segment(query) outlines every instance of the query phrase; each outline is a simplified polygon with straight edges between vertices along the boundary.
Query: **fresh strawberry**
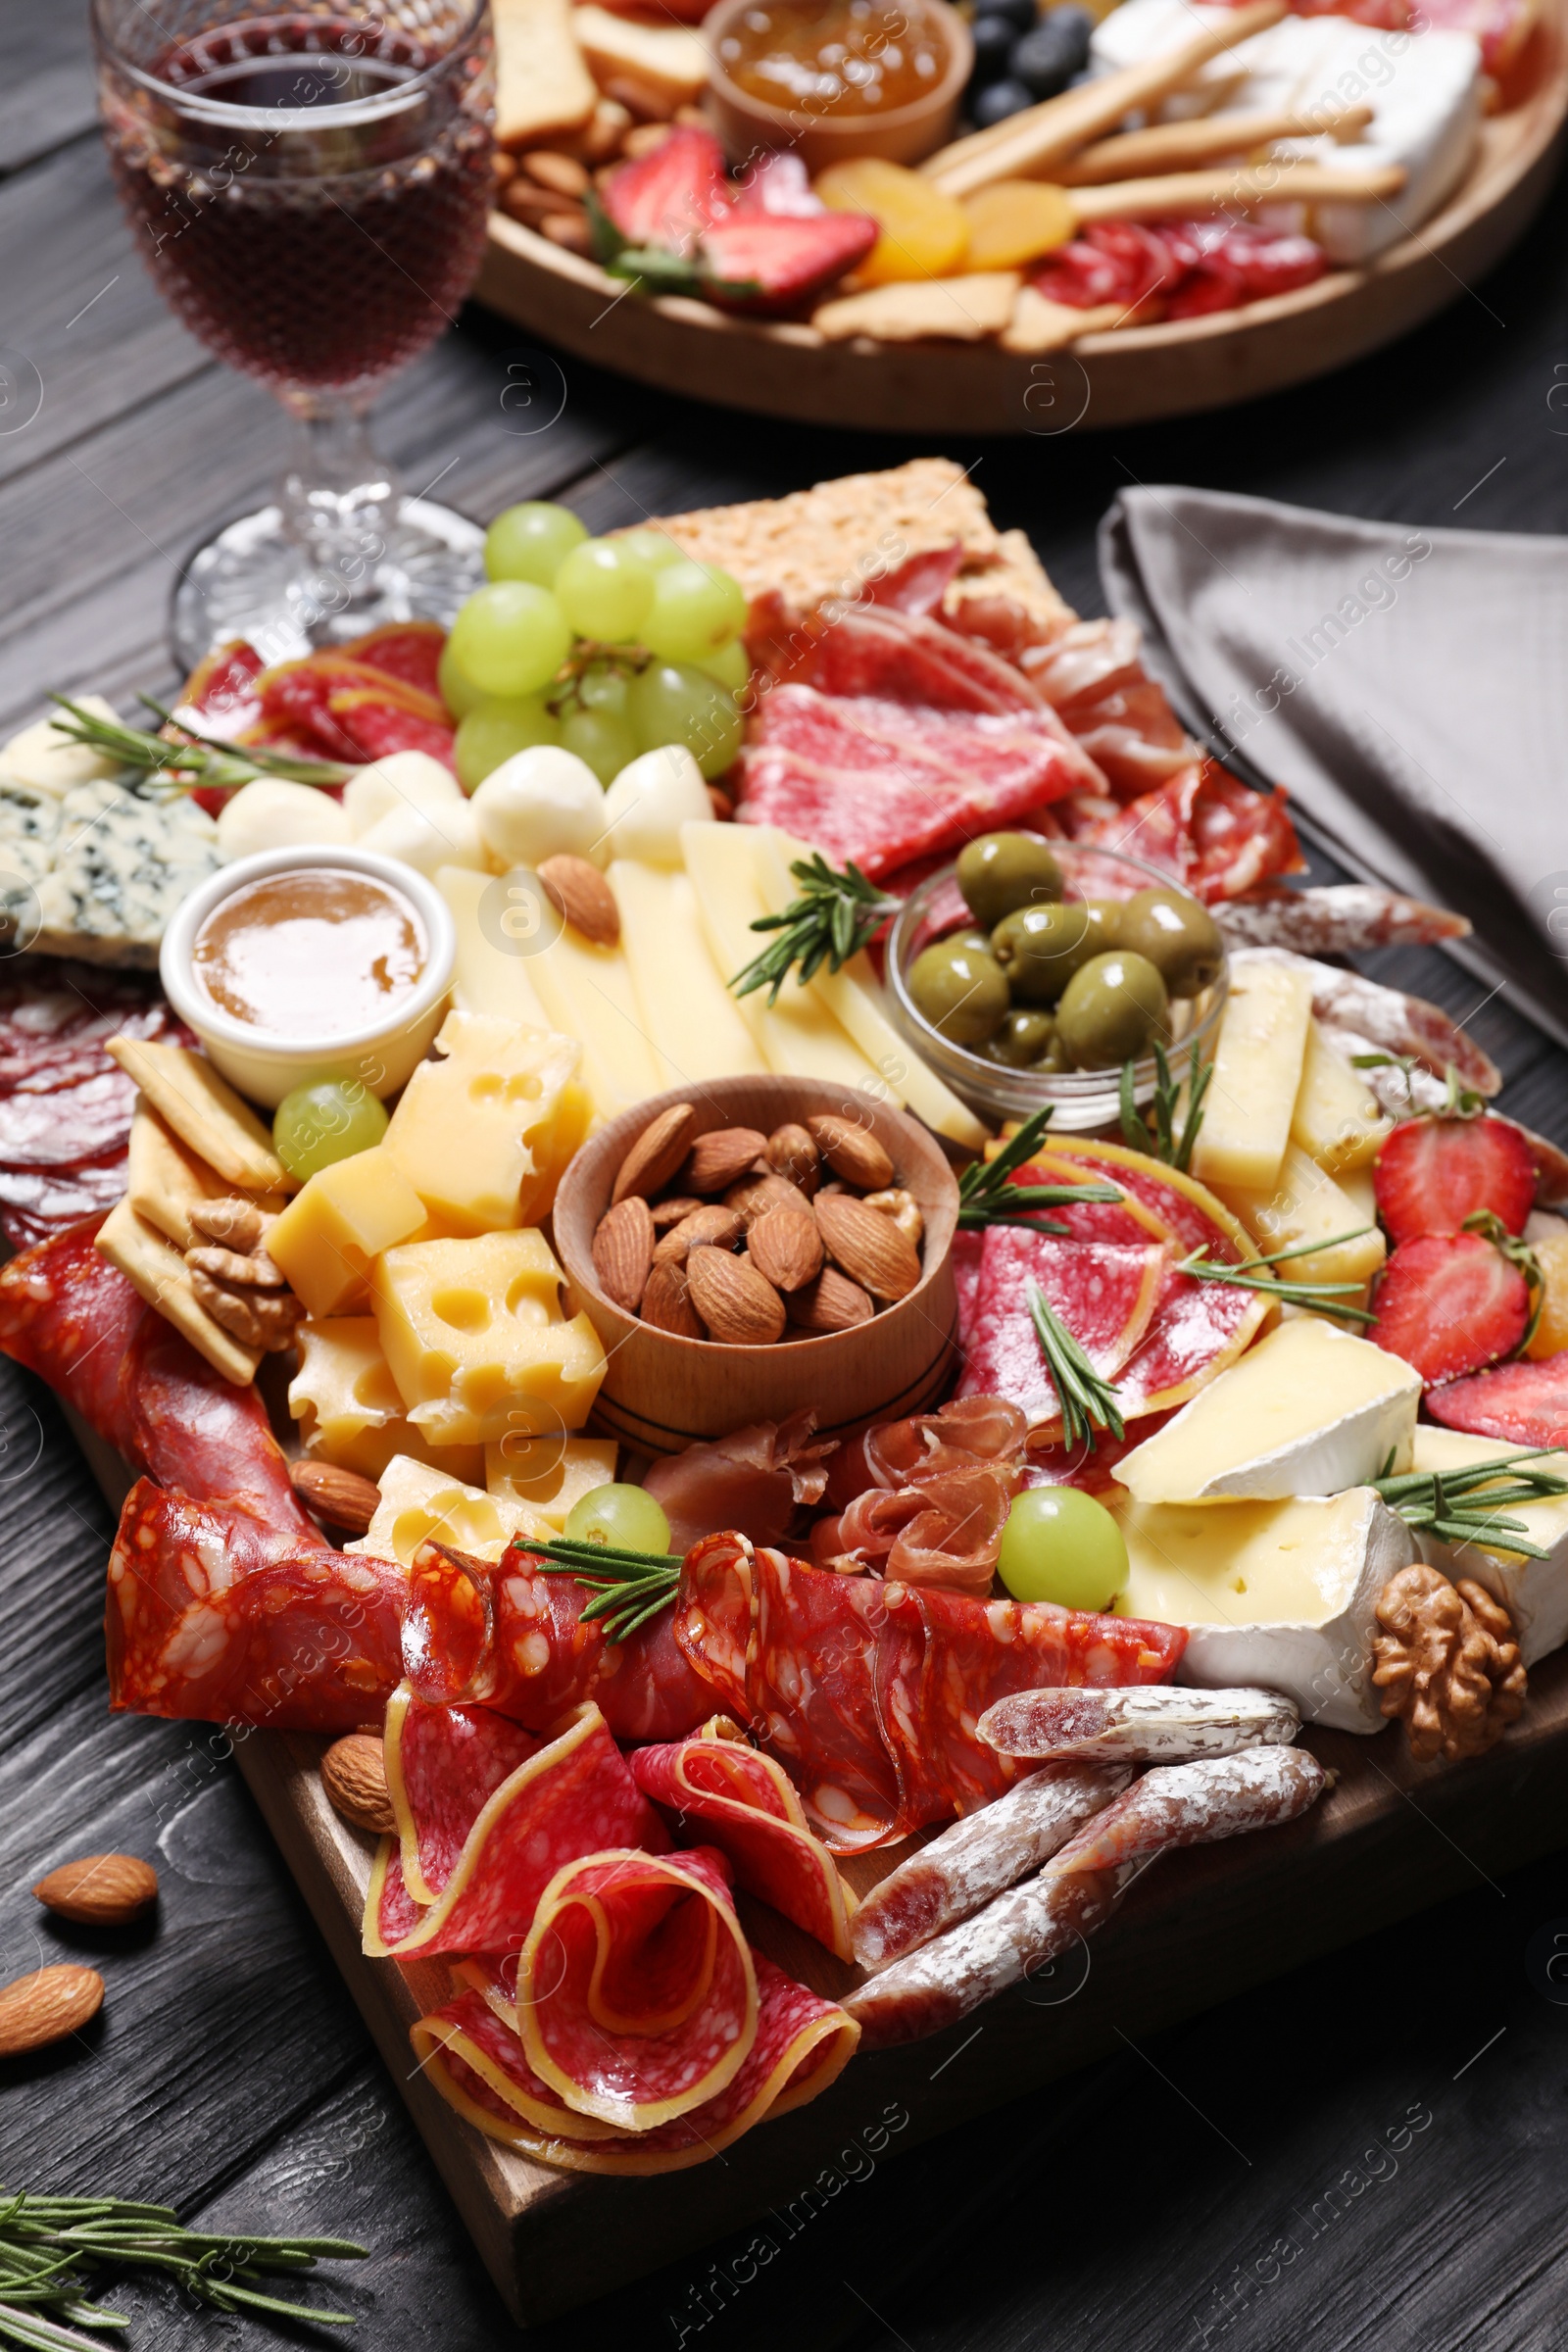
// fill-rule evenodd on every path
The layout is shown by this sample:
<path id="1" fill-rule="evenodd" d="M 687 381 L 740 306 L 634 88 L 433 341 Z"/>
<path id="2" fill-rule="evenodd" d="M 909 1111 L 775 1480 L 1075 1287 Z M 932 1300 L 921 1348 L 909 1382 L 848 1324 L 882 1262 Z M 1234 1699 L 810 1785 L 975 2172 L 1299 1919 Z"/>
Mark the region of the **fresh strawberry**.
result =
<path id="1" fill-rule="evenodd" d="M 710 131 L 694 125 L 679 125 L 652 152 L 625 164 L 612 175 L 598 200 L 604 215 L 621 242 L 634 248 L 662 247 L 677 255 L 691 255 L 704 232 L 730 210 L 731 198 L 720 141 Z"/>
<path id="2" fill-rule="evenodd" d="M 1489 1239 L 1473 1234 L 1424 1235 L 1398 1244 L 1379 1278 L 1374 1303 L 1378 1319 L 1366 1335 L 1379 1346 L 1409 1363 L 1429 1385 L 1476 1371 L 1511 1353 L 1523 1339 L 1530 1316 L 1530 1289 L 1524 1274 Z"/>
<path id="3" fill-rule="evenodd" d="M 1558 1447 L 1568 1446 L 1568 1351 L 1537 1361 L 1516 1361 L 1445 1386 L 1431 1393 L 1426 1402 L 1435 1419 L 1451 1428 L 1498 1440 L 1507 1446 Z"/>
<path id="4" fill-rule="evenodd" d="M 1397 1125 L 1384 1142 L 1375 1166 L 1376 1204 L 1391 1241 L 1397 1246 L 1421 1235 L 1451 1235 L 1462 1231 L 1466 1218 L 1483 1209 L 1494 1212 L 1510 1233 L 1520 1233 L 1533 1205 L 1536 1170 L 1522 1131 L 1498 1117 L 1484 1115 L 1472 1118 L 1412 1118 Z"/>
<path id="5" fill-rule="evenodd" d="M 813 218 L 751 213 L 727 220 L 704 232 L 699 258 L 702 291 L 717 306 L 747 312 L 769 312 L 787 309 L 854 268 L 873 246 L 880 231 L 875 220 L 854 213 L 825 212 Z"/>
<path id="6" fill-rule="evenodd" d="M 816 218 L 828 209 L 814 192 L 802 158 L 793 149 L 765 152 L 746 168 L 736 187 L 735 211 L 737 216 Z"/>

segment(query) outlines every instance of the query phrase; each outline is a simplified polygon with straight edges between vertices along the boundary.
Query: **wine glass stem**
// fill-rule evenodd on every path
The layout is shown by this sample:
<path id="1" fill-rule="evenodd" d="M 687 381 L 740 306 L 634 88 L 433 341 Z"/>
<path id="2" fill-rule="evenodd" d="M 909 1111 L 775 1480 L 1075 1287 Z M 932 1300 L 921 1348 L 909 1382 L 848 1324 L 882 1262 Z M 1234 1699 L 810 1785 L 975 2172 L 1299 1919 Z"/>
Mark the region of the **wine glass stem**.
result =
<path id="1" fill-rule="evenodd" d="M 403 486 L 395 468 L 373 448 L 364 400 L 348 395 L 311 393 L 288 396 L 286 403 L 296 420 L 293 449 L 277 494 L 285 532 L 306 557 L 306 574 L 297 592 L 319 619 L 374 598 L 377 571 L 387 558 L 403 503 Z M 308 627 L 315 624 L 309 612 L 300 613 Z"/>

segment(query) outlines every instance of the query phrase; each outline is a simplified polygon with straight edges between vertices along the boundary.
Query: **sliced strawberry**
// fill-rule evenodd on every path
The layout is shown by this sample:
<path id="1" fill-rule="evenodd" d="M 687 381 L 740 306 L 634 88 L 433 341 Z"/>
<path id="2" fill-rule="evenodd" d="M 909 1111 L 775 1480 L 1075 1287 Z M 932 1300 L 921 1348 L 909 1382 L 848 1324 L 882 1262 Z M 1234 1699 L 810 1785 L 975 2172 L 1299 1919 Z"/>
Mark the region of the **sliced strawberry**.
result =
<path id="1" fill-rule="evenodd" d="M 1530 1318 L 1530 1292 L 1525 1277 L 1493 1243 L 1477 1234 L 1424 1235 L 1400 1244 L 1386 1262 L 1374 1298 L 1377 1319 L 1367 1335 L 1379 1346 L 1409 1363 L 1429 1385 L 1475 1371 L 1511 1353 L 1520 1344 Z"/>
<path id="2" fill-rule="evenodd" d="M 1534 1201 L 1535 1170 L 1528 1144 L 1520 1130 L 1498 1117 L 1484 1115 L 1469 1119 L 1413 1118 L 1397 1124 L 1382 1146 L 1374 1171 L 1377 1207 L 1391 1239 L 1396 1246 L 1421 1235 L 1450 1235 L 1460 1232 L 1467 1217 L 1480 1210 L 1493 1210 L 1511 1234 L 1521 1233 Z"/>
<path id="3" fill-rule="evenodd" d="M 815 292 L 856 266 L 877 241 L 878 225 L 868 217 L 852 213 L 825 212 L 813 218 L 749 214 L 730 219 L 704 232 L 699 259 L 704 293 L 716 305 L 742 311 L 782 311 Z"/>
<path id="4" fill-rule="evenodd" d="M 612 175 L 600 198 L 602 209 L 619 237 L 632 247 L 662 247 L 677 254 L 690 254 L 705 231 L 730 209 L 731 197 L 720 141 L 710 131 L 694 125 L 679 125 L 652 152 L 626 164 Z"/>
<path id="5" fill-rule="evenodd" d="M 764 153 L 747 167 L 737 185 L 735 204 L 736 216 L 817 218 L 828 209 L 814 192 L 803 160 L 794 150 L 779 150 Z"/>
<path id="6" fill-rule="evenodd" d="M 1568 1446 L 1568 1351 L 1537 1361 L 1515 1361 L 1467 1379 L 1456 1380 L 1433 1392 L 1426 1401 L 1435 1419 L 1451 1428 L 1498 1440 L 1509 1446 L 1558 1447 Z"/>

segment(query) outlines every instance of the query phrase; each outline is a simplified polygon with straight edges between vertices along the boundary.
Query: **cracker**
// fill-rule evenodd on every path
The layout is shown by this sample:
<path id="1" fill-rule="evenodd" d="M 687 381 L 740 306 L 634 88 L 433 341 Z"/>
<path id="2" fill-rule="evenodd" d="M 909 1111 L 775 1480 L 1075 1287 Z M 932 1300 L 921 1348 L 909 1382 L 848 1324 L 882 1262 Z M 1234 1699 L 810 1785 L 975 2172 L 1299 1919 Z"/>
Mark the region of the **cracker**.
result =
<path id="1" fill-rule="evenodd" d="M 238 1386 L 247 1386 L 254 1379 L 262 1351 L 249 1348 L 218 1324 L 197 1301 L 181 1250 L 133 1209 L 128 1199 L 119 1202 L 107 1215 L 96 1237 L 96 1248 L 122 1273 L 143 1299 L 182 1334 L 222 1377 Z"/>
<path id="2" fill-rule="evenodd" d="M 559 130 L 574 129 L 591 118 L 600 95 L 572 29 L 573 13 L 568 0 L 493 0 L 497 69 L 496 138 L 502 146 L 520 147 Z"/>
<path id="3" fill-rule="evenodd" d="M 191 1211 L 212 1200 L 233 1198 L 236 1189 L 187 1148 L 144 1099 L 139 1097 L 132 1115 L 128 1153 L 128 1199 L 133 1209 L 182 1250 L 200 1239 L 191 1224 Z M 247 1195 L 266 1212 L 275 1212 L 284 1206 L 284 1195 Z"/>
<path id="4" fill-rule="evenodd" d="M 205 1057 L 182 1048 L 117 1037 L 106 1041 L 106 1051 L 139 1087 L 147 1101 L 184 1145 L 231 1186 L 250 1192 L 291 1192 L 298 1189 L 273 1151 L 270 1135 L 256 1115 Z"/>
<path id="5" fill-rule="evenodd" d="M 571 10 L 572 28 L 589 69 L 599 85 L 614 98 L 620 97 L 620 84 L 628 84 L 654 108 L 670 114 L 679 106 L 695 102 L 706 87 L 710 54 L 703 34 L 695 27 L 671 24 L 652 24 L 618 15 L 589 1 Z"/>
<path id="6" fill-rule="evenodd" d="M 1053 301 L 1028 284 L 1018 293 L 1010 319 L 999 338 L 1003 349 L 1020 355 L 1040 355 L 1066 348 L 1081 336 L 1112 329 L 1126 314 L 1126 306 L 1113 304 L 1079 309 Z"/>
<path id="7" fill-rule="evenodd" d="M 829 343 L 864 336 L 874 341 L 901 343 L 934 339 L 977 342 L 1001 331 L 1010 320 L 1020 281 L 1016 271 L 982 271 L 946 279 L 911 280 L 888 284 L 828 302 L 813 313 L 810 324 Z"/>

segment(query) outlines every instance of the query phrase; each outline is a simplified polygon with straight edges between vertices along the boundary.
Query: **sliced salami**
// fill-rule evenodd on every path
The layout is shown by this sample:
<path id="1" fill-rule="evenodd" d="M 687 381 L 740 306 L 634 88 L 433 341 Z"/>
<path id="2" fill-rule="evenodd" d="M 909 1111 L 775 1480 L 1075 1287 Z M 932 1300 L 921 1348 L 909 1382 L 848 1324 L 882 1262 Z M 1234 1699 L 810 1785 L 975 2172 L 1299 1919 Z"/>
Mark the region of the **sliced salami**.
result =
<path id="1" fill-rule="evenodd" d="M 403 1882 L 415 1903 L 431 1904 L 450 1882 L 471 1829 L 486 1801 L 538 1748 L 540 1742 L 507 1718 L 479 1706 L 431 1707 L 418 1700 L 405 1684 L 388 1702 L 383 1724 L 384 1764 L 398 1833 Z"/>
<path id="2" fill-rule="evenodd" d="M 1290 1698 L 1261 1689 L 1201 1690 L 1157 1688 L 1105 1690 L 1041 1689 L 1001 1701 L 980 1718 L 979 1739 L 1009 1756 L 1055 1763 L 1105 1760 L 1163 1764 L 1293 1741 L 1299 1728 L 1299 1712 Z"/>
<path id="3" fill-rule="evenodd" d="M 134 1081 L 113 1064 L 106 1064 L 92 1075 L 47 1093 L 14 1092 L 0 1097 L 0 1162 L 12 1168 L 61 1167 L 101 1156 L 123 1145 L 128 1135 L 136 1092 Z"/>
<path id="4" fill-rule="evenodd" d="M 94 1217 L 43 1242 L 0 1268 L 0 1349 L 36 1374 L 81 1414 L 95 1433 L 129 1460 L 138 1460 L 136 1431 L 122 1377 L 139 1325 L 151 1312 L 129 1283 L 93 1246 L 101 1217 Z"/>
<path id="5" fill-rule="evenodd" d="M 139 1325 L 124 1363 L 121 1387 L 129 1403 L 130 1458 L 161 1484 L 198 1500 L 227 1500 L 241 1503 L 265 1518 L 279 1540 L 299 1549 L 318 1546 L 322 1538 L 301 1507 L 290 1480 L 287 1461 L 271 1431 L 265 1405 L 253 1384 L 241 1389 L 219 1373 L 160 1314 L 148 1309 Z"/>
<path id="6" fill-rule="evenodd" d="M 1166 1248 L 1153 1242 L 1137 1247 L 1034 1234 L 1015 1227 L 994 1226 L 985 1232 L 980 1275 L 959 1386 L 961 1396 L 1003 1396 L 1025 1412 L 1031 1431 L 1049 1439 L 1060 1429 L 1060 1403 L 1047 1370 L 1030 1305 L 1032 1286 L 1038 1289 L 1102 1377 L 1114 1380 L 1148 1331 L 1169 1263 Z"/>

